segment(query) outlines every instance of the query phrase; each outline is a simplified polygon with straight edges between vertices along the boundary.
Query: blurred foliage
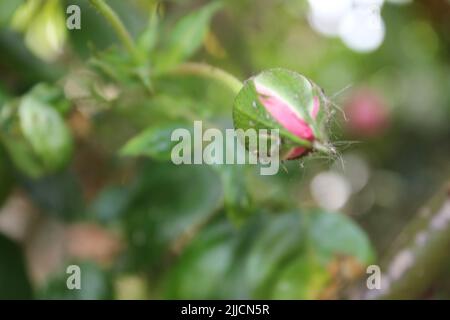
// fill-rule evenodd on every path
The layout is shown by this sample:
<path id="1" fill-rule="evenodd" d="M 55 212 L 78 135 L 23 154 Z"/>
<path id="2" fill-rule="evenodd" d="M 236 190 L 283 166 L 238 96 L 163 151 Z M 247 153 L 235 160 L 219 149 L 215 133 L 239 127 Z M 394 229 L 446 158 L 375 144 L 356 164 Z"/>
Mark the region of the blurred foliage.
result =
<path id="1" fill-rule="evenodd" d="M 0 257 L 2 262 L 0 265 L 0 299 L 28 299 L 32 298 L 32 289 L 26 272 L 26 268 L 21 250 L 21 248 L 10 240 L 0 234 Z"/>
<path id="2" fill-rule="evenodd" d="M 59 169 L 67 163 L 68 159 L 71 155 L 72 145 L 72 139 L 69 130 L 57 109 L 67 108 L 61 105 L 67 106 L 63 96 L 58 92 L 52 91 L 52 88 L 48 88 L 43 85 L 39 85 L 22 98 L 4 105 L 1 111 L 2 140 L 16 166 L 22 171 L 28 175 L 34 177 L 38 177 L 52 172 Z"/>
<path id="3" fill-rule="evenodd" d="M 365 55 L 351 51 L 337 39 L 323 37 L 312 30 L 308 22 L 308 3 L 302 0 L 155 1 L 151 0 L 107 1 L 123 22 L 136 45 L 131 52 L 122 47 L 113 28 L 87 0 L 77 1 L 82 11 L 82 30 L 65 30 L 66 7 L 72 1 L 10 0 L 0 2 L 0 145 L 0 233 L 14 234 L 13 224 L 26 224 L 26 235 L 13 237 L 19 245 L 0 235 L 0 298 L 80 299 L 139 298 L 222 298 L 313 299 L 338 297 L 339 290 L 365 272 L 365 266 L 379 260 L 414 210 L 450 176 L 449 3 L 443 0 L 414 1 L 406 5 L 384 4 L 382 12 L 387 35 L 380 49 Z M 170 163 L 170 134 L 174 128 L 192 128 L 193 120 L 203 120 L 206 126 L 222 129 L 233 128 L 232 107 L 236 95 L 233 77 L 211 72 L 206 63 L 246 80 L 263 70 L 281 67 L 301 73 L 322 87 L 330 99 L 326 129 L 337 151 L 335 156 L 314 155 L 298 160 L 285 162 L 275 177 L 259 176 L 256 166 L 207 165 L 177 166 Z M 367 181 L 351 191 L 343 205 L 332 210 L 313 194 L 313 183 L 318 174 L 333 171 L 350 185 L 362 175 L 350 165 L 344 169 L 347 155 L 357 156 L 367 168 Z M 80 223 L 90 223 L 102 229 L 107 237 L 118 236 L 121 248 L 105 261 L 98 255 L 109 250 L 96 233 L 86 232 L 90 245 L 74 254 L 64 232 Z M 66 267 L 77 263 L 82 269 L 82 291 L 66 290 Z M 52 221 L 64 230 L 59 238 L 43 229 L 44 244 L 32 248 L 38 232 L 37 221 Z M 44 266 L 33 260 L 56 245 L 63 246 Z M 450 285 L 435 288 L 437 297 L 450 297 Z M 13 206 L 18 198 L 33 208 Z M 327 195 L 340 195 L 330 182 Z M 180 68 L 191 61 L 203 62 L 191 68 Z M 38 215 L 25 222 L 11 218 Z M 375 125 L 371 120 L 382 114 Z M 46 277 L 38 277 L 43 268 Z"/>
<path id="4" fill-rule="evenodd" d="M 66 272 L 62 272 L 53 276 L 48 282 L 45 287 L 40 290 L 37 294 L 37 299 L 53 299 L 76 300 L 104 300 L 113 298 L 112 293 L 113 286 L 110 274 L 106 272 L 94 264 L 89 262 L 77 262 L 71 264 L 79 266 L 83 273 L 80 284 L 82 290 L 67 290 L 67 285 L 66 283 L 68 275 Z"/>
<path id="5" fill-rule="evenodd" d="M 305 213 L 293 212 L 280 214 L 274 216 L 263 214 L 256 217 L 245 227 L 237 231 L 222 221 L 205 229 L 185 251 L 174 269 L 169 275 L 168 298 L 183 299 L 204 299 L 208 298 L 223 299 L 229 297 L 244 299 L 254 298 L 261 299 L 318 299 L 322 291 L 332 280 L 327 269 L 337 254 L 352 256 L 356 258 L 355 264 L 365 265 L 373 261 L 373 254 L 368 240 L 362 231 L 350 222 L 346 217 L 336 213 L 316 212 Z M 324 234 L 330 235 L 325 239 Z"/>

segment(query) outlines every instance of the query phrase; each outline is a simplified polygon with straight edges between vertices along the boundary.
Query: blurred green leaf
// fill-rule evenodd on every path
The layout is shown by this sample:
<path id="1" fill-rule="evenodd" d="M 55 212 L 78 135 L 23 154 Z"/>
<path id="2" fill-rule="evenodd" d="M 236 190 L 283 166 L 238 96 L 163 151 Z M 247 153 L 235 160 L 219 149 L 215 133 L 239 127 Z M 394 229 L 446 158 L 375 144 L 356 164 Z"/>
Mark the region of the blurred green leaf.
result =
<path id="1" fill-rule="evenodd" d="M 79 263 L 74 263 L 71 265 L 76 265 L 80 267 L 81 275 L 81 290 L 76 289 L 72 290 L 68 289 L 67 284 L 67 280 L 70 275 L 65 272 L 65 271 L 55 275 L 49 280 L 45 286 L 38 291 L 37 295 L 38 299 L 48 299 L 52 300 L 56 299 L 71 300 L 107 300 L 113 298 L 113 286 L 111 276 L 108 272 L 104 270 L 94 263 L 90 262 L 83 262 Z"/>
<path id="2" fill-rule="evenodd" d="M 151 11 L 149 22 L 146 28 L 143 33 L 139 37 L 137 44 L 138 48 L 143 52 L 147 54 L 152 52 L 158 42 L 158 38 L 160 26 L 160 20 L 158 10 L 160 4 L 156 2 L 156 3 L 149 4 L 152 6 Z"/>
<path id="3" fill-rule="evenodd" d="M 194 12 L 189 14 L 178 21 L 169 35 L 163 50 L 159 52 L 155 59 L 156 67 L 158 71 L 165 71 L 186 60 L 190 57 L 200 48 L 207 33 L 211 19 L 216 12 L 222 7 L 222 3 L 219 1 L 213 1 L 202 8 Z"/>
<path id="4" fill-rule="evenodd" d="M 156 126 L 151 127 L 133 138 L 121 149 L 120 154 L 124 156 L 147 156 L 153 159 L 163 161 L 170 161 L 173 147 L 180 143 L 177 141 L 171 141 L 171 136 L 174 130 L 181 128 L 187 128 L 186 124 L 173 123 L 168 125 Z"/>
<path id="5" fill-rule="evenodd" d="M 308 254 L 304 257 L 298 257 L 284 269 L 280 273 L 275 285 L 274 285 L 271 297 L 273 299 L 317 299 L 323 289 L 331 278 L 325 266 L 319 263 L 313 254 Z"/>
<path id="6" fill-rule="evenodd" d="M 208 166 L 178 166 L 168 163 L 157 163 L 151 162 L 146 164 L 139 174 L 137 185 L 133 186 L 134 190 L 130 204 L 124 216 L 126 234 L 130 247 L 129 253 L 132 265 L 145 266 L 158 265 L 162 263 L 164 258 L 173 242 L 194 226 L 203 222 L 220 207 L 223 197 L 220 179 Z"/>
<path id="7" fill-rule="evenodd" d="M 68 34 L 66 26 L 65 15 L 62 2 L 58 0 L 28 0 L 16 10 L 12 19 L 11 25 L 13 29 L 24 33 L 24 39 L 27 46 L 36 56 L 45 61 L 51 62 L 56 60 L 61 54 L 64 48 Z"/>
<path id="8" fill-rule="evenodd" d="M 223 122 L 226 121 L 230 128 L 233 126 L 230 120 L 230 111 L 235 95 L 228 90 L 224 90 L 223 85 L 215 81 L 211 81 L 193 76 L 175 76 L 162 77 L 158 78 L 156 89 L 159 94 L 156 99 L 154 108 L 164 108 L 165 112 L 180 116 L 190 120 L 195 119 L 210 119 L 215 121 L 219 120 Z M 165 104 L 160 107 L 159 104 Z"/>
<path id="9" fill-rule="evenodd" d="M 72 139 L 71 134 L 64 121 L 54 108 L 31 97 L 25 97 L 22 101 L 18 109 L 21 127 L 24 136 L 30 144 L 46 171 L 52 171 L 57 170 L 66 164 L 70 157 L 72 152 Z"/>
<path id="10" fill-rule="evenodd" d="M 32 299 L 32 290 L 27 273 L 22 251 L 18 245 L 0 234 L 0 299 Z"/>
<path id="11" fill-rule="evenodd" d="M 317 212 L 310 215 L 308 221 L 308 233 L 310 241 L 310 245 L 315 249 L 319 258 L 323 261 L 328 261 L 337 253 L 345 255 L 349 255 L 355 258 L 362 264 L 368 264 L 373 262 L 375 258 L 375 254 L 370 245 L 370 241 L 365 233 L 348 217 L 342 214 L 334 213 L 327 213 Z"/>
<path id="12" fill-rule="evenodd" d="M 362 230 L 358 227 L 346 216 L 338 213 L 317 211 L 304 214 L 302 226 L 305 238 L 304 246 L 301 254 L 295 260 L 290 259 L 288 263 L 280 265 L 276 279 L 269 278 L 269 292 L 265 293 L 272 298 L 295 299 L 313 299 L 318 298 L 321 291 L 331 279 L 327 269 L 328 265 L 336 258 L 340 256 L 346 256 L 355 258 L 361 266 L 367 265 L 373 261 L 374 253 L 369 240 Z M 286 219 L 284 223 L 289 224 L 297 220 L 295 213 L 290 216 L 293 221 Z M 282 236 L 283 241 L 289 242 L 287 236 Z"/>
<path id="13" fill-rule="evenodd" d="M 362 266 L 370 263 L 373 257 L 373 251 L 365 235 L 351 220 L 340 214 L 315 211 L 302 214 L 298 212 L 273 215 L 261 214 L 252 218 L 250 223 L 237 231 L 225 224 L 214 225 L 205 229 L 186 250 L 168 276 L 168 297 L 180 299 L 194 297 L 200 299 L 222 298 L 291 299 L 316 299 L 332 278 L 327 268 L 334 258 L 343 255 L 357 258 Z M 319 234 L 321 238 L 335 243 L 327 246 L 317 238 Z M 347 246 L 350 241 L 353 245 Z M 201 287 L 195 285 L 201 283 Z"/>
<path id="14" fill-rule="evenodd" d="M 252 215 L 253 211 L 250 195 L 247 188 L 245 176 L 245 169 L 243 166 L 229 165 L 220 165 L 216 166 L 213 166 L 219 173 L 221 177 L 224 190 L 224 198 L 227 217 L 232 221 L 235 226 L 240 226 L 245 223 L 248 218 Z"/>
<path id="15" fill-rule="evenodd" d="M 251 245 L 246 258 L 245 271 L 249 289 L 253 296 L 261 298 L 270 296 L 271 286 L 275 280 L 282 266 L 287 265 L 292 258 L 303 254 L 306 237 L 304 216 L 296 211 L 295 213 L 283 214 L 273 217 L 264 217 L 263 224 L 256 237 Z"/>
<path id="16" fill-rule="evenodd" d="M 107 223 L 117 221 L 121 214 L 125 213 L 129 207 L 135 193 L 134 189 L 127 186 L 109 186 L 103 189 L 92 204 L 88 211 L 89 212 L 93 212 L 96 218 L 102 222 Z"/>
<path id="17" fill-rule="evenodd" d="M 196 239 L 185 251 L 182 257 L 171 272 L 167 282 L 165 295 L 169 298 L 174 299 L 182 299 L 186 297 L 190 299 L 203 299 L 206 297 L 213 299 L 224 299 L 223 289 L 225 285 L 224 281 L 228 271 L 233 263 L 234 256 L 235 232 L 229 224 L 225 223 L 219 223 L 212 226 L 199 235 Z"/>
<path id="18" fill-rule="evenodd" d="M 72 152 L 72 138 L 69 130 L 60 114 L 50 105 L 45 102 L 46 99 L 51 100 L 51 95 L 46 95 L 50 92 L 42 87 L 37 87 L 35 90 L 18 101 L 13 101 L 3 106 L 0 116 L 0 124 L 2 128 L 0 135 L 15 166 L 24 173 L 34 178 L 60 170 L 63 166 L 67 164 Z"/>
<path id="19" fill-rule="evenodd" d="M 62 115 L 66 114 L 70 109 L 71 105 L 69 101 L 65 97 L 63 90 L 57 86 L 46 83 L 39 83 L 32 88 L 28 94 L 32 98 L 45 104 L 50 105 Z"/>
<path id="20" fill-rule="evenodd" d="M 96 52 L 89 60 L 89 65 L 97 72 L 104 76 L 108 80 L 112 81 L 124 87 L 126 91 L 136 90 L 136 85 L 140 85 L 146 91 L 143 91 L 148 99 L 148 93 L 153 93 L 153 81 L 151 78 L 151 69 L 146 57 L 143 57 L 143 61 L 137 62 L 130 58 L 130 56 L 118 48 L 112 47 L 107 50 L 100 52 Z M 93 93 L 96 93 L 96 87 L 93 88 Z"/>
<path id="21" fill-rule="evenodd" d="M 98 72 L 102 74 L 108 78 L 118 83 L 125 84 L 132 82 L 134 77 L 137 76 L 133 72 L 134 65 L 130 57 L 118 48 L 113 47 L 101 52 L 95 52 L 93 56 L 89 60 L 89 65 L 95 69 Z"/>

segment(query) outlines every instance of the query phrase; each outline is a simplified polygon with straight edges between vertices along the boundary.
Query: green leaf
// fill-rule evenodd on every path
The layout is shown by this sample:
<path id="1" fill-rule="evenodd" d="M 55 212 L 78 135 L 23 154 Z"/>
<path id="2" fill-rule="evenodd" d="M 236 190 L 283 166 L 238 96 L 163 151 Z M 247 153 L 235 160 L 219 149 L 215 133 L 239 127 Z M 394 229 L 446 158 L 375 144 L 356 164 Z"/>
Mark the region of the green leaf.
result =
<path id="1" fill-rule="evenodd" d="M 276 283 L 273 288 L 271 299 L 317 299 L 323 289 L 327 284 L 331 277 L 326 268 L 315 259 L 313 254 L 299 257 L 292 262 L 284 269 L 280 273 Z"/>
<path id="2" fill-rule="evenodd" d="M 158 14 L 158 9 L 160 5 L 159 3 L 152 4 L 152 7 L 149 22 L 146 28 L 137 41 L 137 45 L 140 51 L 148 54 L 152 52 L 156 45 L 158 40 L 158 36 L 160 27 L 160 20 Z"/>
<path id="3" fill-rule="evenodd" d="M 134 189 L 130 203 L 123 214 L 126 235 L 128 239 L 130 248 L 129 252 L 132 266 L 147 266 L 158 265 L 162 263 L 162 259 L 168 252 L 175 240 L 193 227 L 209 218 L 221 206 L 223 199 L 223 194 L 220 181 L 217 175 L 208 166 L 178 166 L 168 163 L 159 163 L 149 162 L 139 173 L 139 178 L 135 185 L 129 186 Z"/>
<path id="4" fill-rule="evenodd" d="M 231 165 L 218 165 L 213 167 L 219 172 L 221 177 L 224 191 L 224 198 L 227 217 L 232 221 L 235 226 L 242 226 L 253 213 L 253 210 L 250 195 L 247 188 L 245 177 L 245 168 L 241 166 Z"/>
<path id="5" fill-rule="evenodd" d="M 182 62 L 189 58 L 200 48 L 207 33 L 210 21 L 215 13 L 222 7 L 222 3 L 219 1 L 213 1 L 202 8 L 182 18 L 175 26 L 169 35 L 165 48 L 156 58 L 156 67 L 158 71 L 165 71 Z"/>
<path id="6" fill-rule="evenodd" d="M 118 48 L 116 47 L 112 47 L 102 52 L 95 52 L 93 56 L 88 60 L 89 64 L 95 71 L 120 84 L 128 84 L 132 83 L 137 79 L 135 71 L 136 66 L 133 62 L 128 55 Z"/>
<path id="7" fill-rule="evenodd" d="M 224 280 L 233 261 L 234 251 L 234 232 L 230 225 L 226 223 L 215 224 L 197 237 L 194 243 L 187 248 L 183 254 L 183 256 L 171 272 L 166 285 L 165 296 L 170 299 L 183 299 L 189 297 L 189 299 L 219 299 L 224 298 L 222 290 L 217 289 L 224 286 Z"/>
<path id="8" fill-rule="evenodd" d="M 294 212 L 274 215 L 262 214 L 253 217 L 245 227 L 235 230 L 222 222 L 208 227 L 197 237 L 185 251 L 167 277 L 167 294 L 169 298 L 186 299 L 194 298 L 203 299 L 211 298 L 232 299 L 316 299 L 333 279 L 328 268 L 333 259 L 342 255 L 354 257 L 364 266 L 373 260 L 373 251 L 364 233 L 349 219 L 341 214 L 316 211 L 306 213 Z"/>
<path id="9" fill-rule="evenodd" d="M 36 56 L 45 61 L 50 62 L 55 61 L 60 55 L 66 42 L 68 33 L 67 31 L 65 17 L 63 9 L 63 4 L 58 0 L 31 0 L 26 2 L 15 12 L 11 25 L 16 30 L 24 33 L 24 40 L 26 45 Z"/>
<path id="10" fill-rule="evenodd" d="M 64 121 L 55 109 L 30 97 L 25 97 L 19 107 L 19 113 L 21 128 L 25 138 L 27 139 L 36 155 L 40 160 L 44 168 L 49 171 L 54 171 L 60 169 L 66 164 L 70 157 L 72 152 L 72 138 L 69 130 Z"/>
<path id="11" fill-rule="evenodd" d="M 271 217 L 265 217 L 263 224 L 248 253 L 244 271 L 246 275 L 250 291 L 254 297 L 261 298 L 267 298 L 270 294 L 271 287 L 276 278 L 279 271 L 284 265 L 288 264 L 290 259 L 302 255 L 305 244 L 306 237 L 304 216 L 297 212 Z"/>
<path id="12" fill-rule="evenodd" d="M 337 253 L 354 257 L 362 264 L 369 264 L 373 262 L 375 258 L 375 254 L 371 246 L 367 236 L 356 224 L 352 222 L 350 218 L 342 214 L 336 213 L 316 212 L 310 214 L 308 222 L 310 224 L 309 231 L 310 244 L 316 249 L 319 257 L 324 261 L 328 261 Z"/>
<path id="13" fill-rule="evenodd" d="M 134 194 L 134 190 L 128 186 L 108 186 L 99 194 L 91 206 L 88 212 L 93 212 L 95 216 L 99 221 L 107 223 L 109 222 L 113 222 L 120 217 L 120 215 L 126 211 L 130 204 L 133 198 Z"/>
<path id="14" fill-rule="evenodd" d="M 50 173 L 56 172 L 66 165 L 72 153 L 72 139 L 71 134 L 60 114 L 50 105 L 40 100 L 42 97 L 37 98 L 32 94 L 24 96 L 21 100 L 11 102 L 3 106 L 0 115 L 0 135 L 5 146 L 15 166 L 21 171 L 30 177 L 37 178 Z"/>
<path id="15" fill-rule="evenodd" d="M 252 213 L 250 199 L 245 180 L 245 170 L 243 166 L 225 165 L 212 165 L 212 168 L 218 172 L 221 178 L 224 191 L 226 209 L 228 217 L 238 226 L 242 224 Z M 120 153 L 124 156 L 147 156 L 153 159 L 161 161 L 170 161 L 173 147 L 179 143 L 178 141 L 171 142 L 171 135 L 174 130 L 180 128 L 185 128 L 192 133 L 192 129 L 185 124 L 179 124 L 151 127 L 130 140 L 122 149 Z"/>
<path id="16" fill-rule="evenodd" d="M 186 124 L 174 124 L 151 127 L 133 138 L 121 149 L 120 154 L 124 156 L 147 156 L 153 159 L 163 161 L 170 161 L 173 147 L 180 143 L 177 141 L 171 141 L 171 136 L 174 130 L 180 128 L 185 128 Z"/>
<path id="17" fill-rule="evenodd" d="M 327 270 L 327 266 L 338 256 L 346 256 L 355 258 L 362 266 L 372 263 L 374 259 L 374 252 L 367 237 L 362 230 L 355 225 L 349 218 L 341 214 L 316 211 L 306 215 L 305 224 L 305 230 L 307 234 L 307 240 L 304 253 L 282 269 L 271 290 L 271 298 L 278 299 L 317 299 L 322 291 L 332 279 Z"/>
<path id="18" fill-rule="evenodd" d="M 62 115 L 67 114 L 70 110 L 71 105 L 69 101 L 65 97 L 64 93 L 62 89 L 53 85 L 46 83 L 40 83 L 35 86 L 32 89 L 27 95 L 45 104 L 50 105 Z"/>
<path id="19" fill-rule="evenodd" d="M 355 258 L 361 266 L 367 265 L 373 262 L 374 258 L 374 253 L 370 243 L 364 232 L 345 215 L 333 212 L 326 212 L 316 211 L 305 214 L 305 221 L 304 230 L 306 234 L 306 241 L 303 253 L 283 268 L 281 268 L 279 275 L 273 284 L 270 290 L 270 297 L 276 299 L 317 299 L 322 291 L 332 279 L 327 269 L 330 263 L 336 258 L 340 256 L 345 256 Z"/>
<path id="20" fill-rule="evenodd" d="M 22 252 L 19 246 L 7 238 L 0 234 L 0 300 L 9 299 L 32 299 L 32 290 L 26 270 L 26 268 Z"/>

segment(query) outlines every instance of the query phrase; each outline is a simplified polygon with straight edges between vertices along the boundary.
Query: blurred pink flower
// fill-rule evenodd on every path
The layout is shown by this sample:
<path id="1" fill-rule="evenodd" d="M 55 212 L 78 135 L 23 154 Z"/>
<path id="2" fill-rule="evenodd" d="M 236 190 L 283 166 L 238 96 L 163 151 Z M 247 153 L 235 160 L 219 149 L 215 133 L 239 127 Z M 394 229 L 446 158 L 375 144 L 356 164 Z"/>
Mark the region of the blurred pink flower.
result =
<path id="1" fill-rule="evenodd" d="M 389 126 L 390 120 L 390 113 L 386 104 L 378 93 L 370 89 L 364 88 L 356 91 L 345 104 L 344 110 L 348 119 L 347 126 L 348 131 L 357 136 L 372 137 L 382 134 Z"/>

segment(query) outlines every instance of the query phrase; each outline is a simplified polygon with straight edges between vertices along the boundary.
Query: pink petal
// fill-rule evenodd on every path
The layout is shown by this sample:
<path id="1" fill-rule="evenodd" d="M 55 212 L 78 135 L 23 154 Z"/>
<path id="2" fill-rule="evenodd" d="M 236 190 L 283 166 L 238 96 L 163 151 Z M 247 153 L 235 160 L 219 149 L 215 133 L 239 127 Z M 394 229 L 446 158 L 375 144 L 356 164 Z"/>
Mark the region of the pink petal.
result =
<path id="1" fill-rule="evenodd" d="M 295 159 L 299 157 L 304 154 L 307 150 L 305 148 L 301 147 L 297 147 L 292 149 L 291 149 L 286 157 L 286 159 L 290 160 Z"/>
<path id="2" fill-rule="evenodd" d="M 311 117 L 314 119 L 316 119 L 317 116 L 320 108 L 320 101 L 318 96 L 314 96 L 313 101 L 313 107 L 311 111 Z"/>
<path id="3" fill-rule="evenodd" d="M 312 130 L 307 123 L 294 112 L 294 108 L 284 101 L 268 88 L 257 83 L 255 83 L 256 89 L 260 96 L 261 102 L 265 108 L 271 115 L 277 121 L 285 128 L 291 133 L 297 136 L 302 139 L 311 141 L 314 140 L 314 134 Z"/>

